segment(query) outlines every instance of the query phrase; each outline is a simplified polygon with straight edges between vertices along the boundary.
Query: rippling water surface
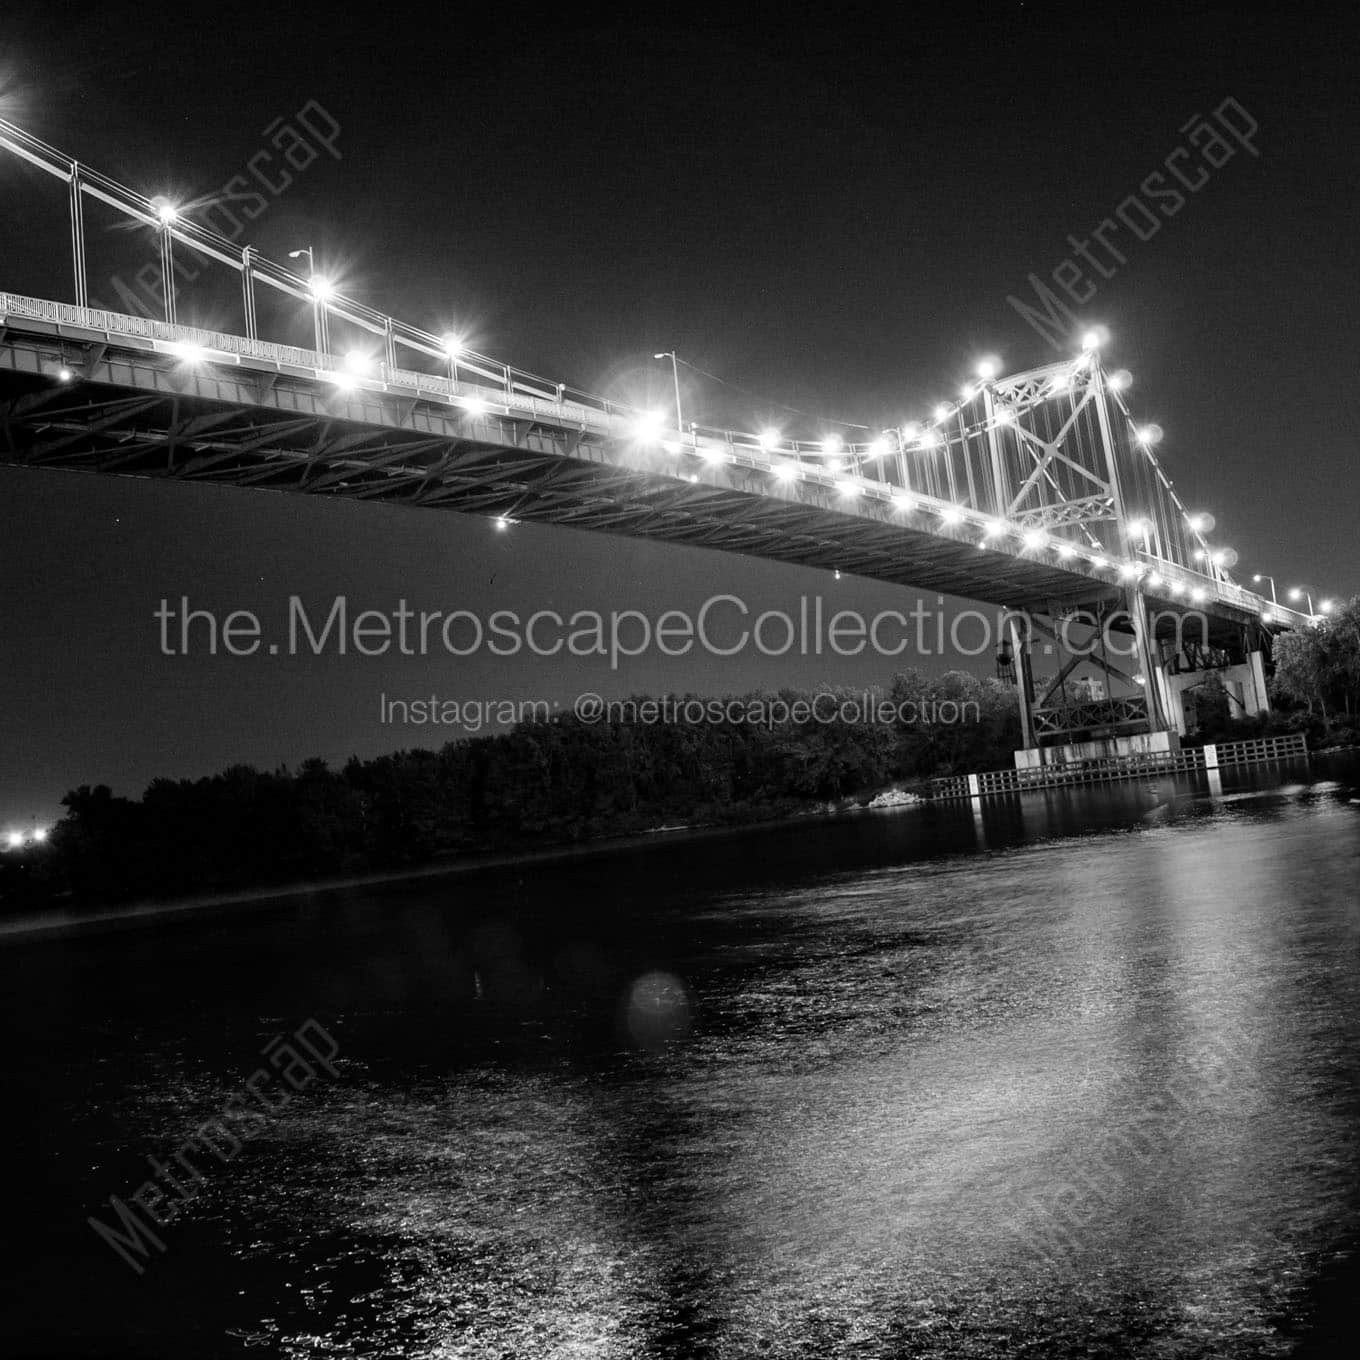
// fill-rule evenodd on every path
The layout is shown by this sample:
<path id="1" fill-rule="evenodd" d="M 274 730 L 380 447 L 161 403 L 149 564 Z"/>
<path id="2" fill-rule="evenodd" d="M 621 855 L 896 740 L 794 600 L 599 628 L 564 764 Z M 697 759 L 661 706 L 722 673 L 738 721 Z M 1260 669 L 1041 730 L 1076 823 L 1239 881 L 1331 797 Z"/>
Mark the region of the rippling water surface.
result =
<path id="1" fill-rule="evenodd" d="M 358 892 L 0 948 L 10 1166 L 4 1330 L 15 1355 L 544 1356 L 1268 1356 L 1333 1354 L 1360 1224 L 1357 1075 L 1360 1065 L 1360 791 L 1353 763 L 1307 768 L 1215 789 L 1167 780 L 967 807 L 911 809 Z M 268 1038 L 319 1018 L 341 1044 L 334 1078 L 322 1076 L 205 1180 L 136 1275 L 86 1223 L 136 1187 L 242 1087 Z"/>

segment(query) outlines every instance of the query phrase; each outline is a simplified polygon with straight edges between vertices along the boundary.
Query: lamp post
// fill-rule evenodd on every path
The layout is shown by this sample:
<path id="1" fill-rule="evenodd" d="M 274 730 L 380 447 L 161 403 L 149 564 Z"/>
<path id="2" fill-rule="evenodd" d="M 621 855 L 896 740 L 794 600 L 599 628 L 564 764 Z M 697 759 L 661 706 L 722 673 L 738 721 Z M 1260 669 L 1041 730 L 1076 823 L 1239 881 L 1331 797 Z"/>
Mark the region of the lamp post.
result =
<path id="1" fill-rule="evenodd" d="M 246 245 L 242 250 L 241 263 L 243 306 L 246 334 L 249 339 L 254 340 L 258 339 L 258 325 L 255 299 L 253 258 L 256 252 L 252 246 Z"/>
<path id="2" fill-rule="evenodd" d="M 1263 580 L 1269 581 L 1271 590 L 1271 594 L 1272 604 L 1278 605 L 1276 590 L 1276 584 L 1274 578 L 1267 574 L 1254 574 L 1252 579 L 1254 583 L 1259 583 Z"/>
<path id="3" fill-rule="evenodd" d="M 1311 596 L 1311 591 L 1305 587 L 1294 587 L 1289 592 L 1289 600 L 1297 602 L 1301 597 L 1307 600 L 1309 617 L 1312 617 L 1315 613 Z"/>
<path id="4" fill-rule="evenodd" d="M 289 259 L 298 259 L 305 255 L 308 260 L 308 282 L 313 296 L 314 348 L 319 353 L 326 353 L 328 346 L 328 329 L 325 308 L 325 298 L 329 292 L 329 285 L 316 272 L 313 247 L 308 246 L 289 252 Z"/>
<path id="5" fill-rule="evenodd" d="M 676 426 L 677 432 L 683 435 L 683 429 L 680 390 L 678 376 L 678 358 L 674 351 L 653 354 L 654 359 L 670 358 L 672 365 Z"/>

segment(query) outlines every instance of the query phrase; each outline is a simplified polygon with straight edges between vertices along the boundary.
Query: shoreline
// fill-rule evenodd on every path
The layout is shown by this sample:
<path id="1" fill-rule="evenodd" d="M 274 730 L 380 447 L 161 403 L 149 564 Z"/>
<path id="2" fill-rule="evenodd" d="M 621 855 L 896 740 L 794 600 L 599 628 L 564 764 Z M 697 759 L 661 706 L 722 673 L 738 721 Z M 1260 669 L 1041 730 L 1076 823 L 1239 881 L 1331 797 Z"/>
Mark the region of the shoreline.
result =
<path id="1" fill-rule="evenodd" d="M 0 945 L 67 933 L 91 932 L 100 928 L 130 927 L 165 917 L 233 910 L 390 884 L 441 878 L 523 865 L 592 858 L 611 853 L 735 835 L 755 829 L 790 826 L 806 820 L 846 817 L 869 811 L 891 811 L 924 805 L 924 799 L 889 804 L 853 803 L 843 807 L 822 806 L 763 820 L 729 824 L 667 825 L 642 831 L 534 849 L 476 852 L 438 862 L 403 869 L 383 870 L 243 890 L 239 889 L 161 901 L 155 900 L 118 905 L 104 910 L 55 910 L 0 920 Z"/>

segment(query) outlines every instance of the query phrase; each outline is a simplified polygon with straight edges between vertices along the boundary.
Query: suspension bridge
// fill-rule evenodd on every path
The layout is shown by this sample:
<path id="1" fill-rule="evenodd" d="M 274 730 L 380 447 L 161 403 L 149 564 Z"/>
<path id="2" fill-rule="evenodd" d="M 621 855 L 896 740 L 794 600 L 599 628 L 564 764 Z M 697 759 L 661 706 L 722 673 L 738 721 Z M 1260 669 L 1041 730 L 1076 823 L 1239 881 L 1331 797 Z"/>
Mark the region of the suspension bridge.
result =
<path id="1" fill-rule="evenodd" d="M 1028 760 L 1038 762 L 1091 738 L 1155 749 L 1185 730 L 1184 695 L 1215 670 L 1246 713 L 1267 708 L 1265 678 L 1273 635 L 1315 618 L 1236 583 L 1229 554 L 1209 541 L 1210 520 L 1184 506 L 1154 450 L 1160 431 L 1136 425 L 1125 398 L 1125 374 L 1106 372 L 1097 335 L 1063 361 L 1008 375 L 989 366 L 929 419 L 855 443 L 833 434 L 812 441 L 701 425 L 617 402 L 507 365 L 355 301 L 320 273 L 301 274 L 217 233 L 174 204 L 137 193 L 0 119 L 0 148 L 64 184 L 72 286 L 65 300 L 0 290 L 0 463 L 337 497 L 490 516 L 500 527 L 531 521 L 718 549 L 959 596 L 1017 611 L 997 665 L 1018 687 Z M 159 254 L 159 318 L 91 306 L 85 216 L 93 203 L 154 238 Z M 1122 632 L 1134 643 L 1127 671 L 1101 653 L 1071 656 L 1039 690 L 1030 659 L 1037 637 L 1057 638 L 1073 623 Z M 239 327 L 221 331 L 182 323 L 194 301 L 183 275 L 209 269 L 234 282 Z M 312 348 L 266 338 L 266 299 L 311 312 Z M 1093 661 L 1128 691 L 1074 703 L 1066 682 L 1081 660 Z M 18 253 L 12 245 L 0 257 L 0 287 Z"/>

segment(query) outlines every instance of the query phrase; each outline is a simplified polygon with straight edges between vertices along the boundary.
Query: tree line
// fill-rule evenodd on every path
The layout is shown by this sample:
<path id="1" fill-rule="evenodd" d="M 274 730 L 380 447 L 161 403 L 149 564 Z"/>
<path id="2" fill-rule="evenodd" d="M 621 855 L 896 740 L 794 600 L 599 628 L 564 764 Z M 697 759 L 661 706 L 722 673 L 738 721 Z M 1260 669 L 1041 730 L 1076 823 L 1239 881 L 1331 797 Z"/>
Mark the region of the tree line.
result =
<path id="1" fill-rule="evenodd" d="M 82 786 L 64 796 L 65 814 L 39 853 L 0 856 L 0 908 L 28 910 L 48 902 L 106 903 L 240 889 L 426 863 L 462 853 L 537 847 L 644 831 L 664 825 L 736 823 L 772 818 L 935 775 L 1008 766 L 1022 739 L 1014 685 L 957 671 L 933 678 L 909 669 L 868 695 L 915 715 L 896 720 L 751 722 L 652 722 L 626 718 L 589 724 L 568 713 L 519 724 L 504 732 L 450 742 L 440 750 L 410 749 L 333 768 L 320 758 L 268 771 L 241 765 L 198 779 L 157 778 L 137 800 L 117 795 L 106 785 Z M 1236 719 L 1212 671 L 1196 695 L 1199 742 L 1303 729 L 1312 748 L 1360 743 L 1360 602 L 1357 597 L 1312 627 L 1283 633 L 1274 639 L 1273 713 Z M 817 705 L 819 712 L 866 697 L 862 691 L 828 688 L 730 696 L 740 707 Z M 950 705 L 961 715 L 957 722 L 919 720 Z"/>
<path id="2" fill-rule="evenodd" d="M 936 774 L 1008 764 L 1021 736 L 1013 686 L 959 672 L 930 678 L 913 669 L 868 694 L 909 714 L 904 720 L 828 721 L 661 723 L 622 719 L 588 724 L 567 713 L 519 724 L 505 732 L 450 742 L 439 750 L 410 749 L 333 768 L 320 758 L 269 771 L 241 765 L 198 779 L 155 778 L 138 800 L 117 795 L 106 785 L 73 789 L 63 800 L 65 811 L 42 853 L 8 866 L 7 903 L 30 907 L 52 899 L 98 904 L 249 888 L 316 877 L 421 864 L 461 853 L 534 847 L 648 830 L 662 825 L 731 823 L 771 818 Z M 828 688 L 733 696 L 746 709 L 777 700 L 796 713 L 800 703 L 826 714 L 841 701 L 859 705 L 865 691 Z M 956 711 L 959 722 L 921 721 L 918 715 Z"/>
<path id="3" fill-rule="evenodd" d="M 1274 651 L 1275 687 L 1281 697 L 1342 731 L 1354 731 L 1360 724 L 1360 597 L 1355 597 L 1326 616 L 1315 626 L 1285 633 L 1276 638 Z"/>
<path id="4" fill-rule="evenodd" d="M 1319 618 L 1317 624 L 1277 634 L 1272 643 L 1273 672 L 1268 683 L 1272 711 L 1244 719 L 1233 712 L 1226 690 L 1214 672 L 1207 673 L 1206 682 L 1197 688 L 1194 697 L 1197 720 L 1196 741 L 1216 741 L 1300 731 L 1306 734 L 1310 749 L 1360 745 L 1360 597 L 1355 597 Z"/>

